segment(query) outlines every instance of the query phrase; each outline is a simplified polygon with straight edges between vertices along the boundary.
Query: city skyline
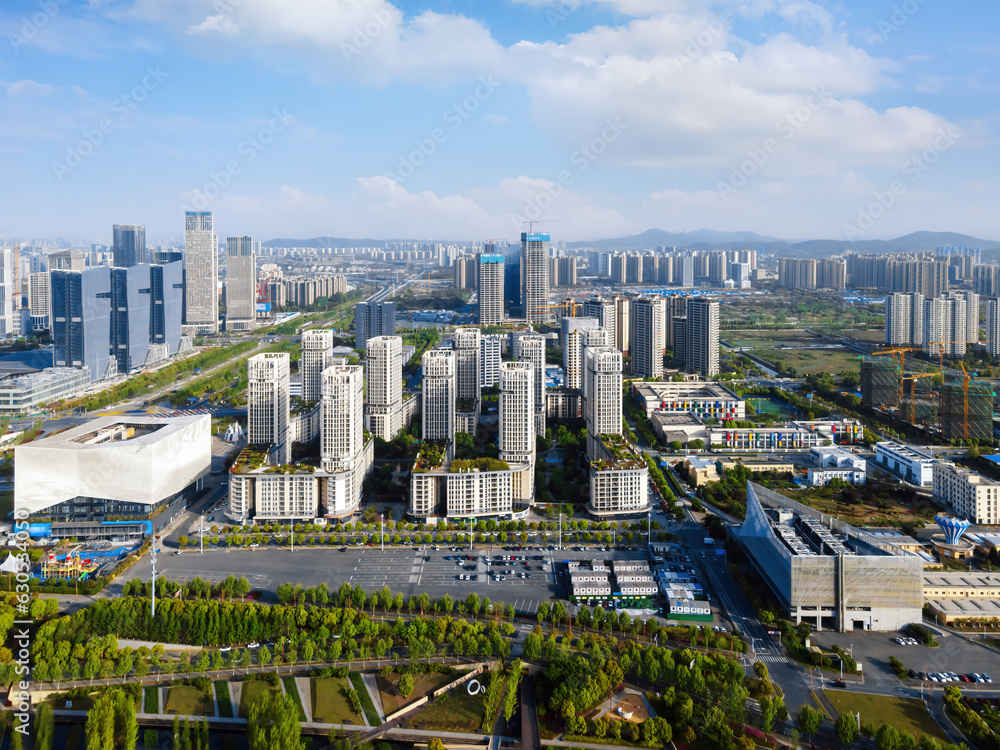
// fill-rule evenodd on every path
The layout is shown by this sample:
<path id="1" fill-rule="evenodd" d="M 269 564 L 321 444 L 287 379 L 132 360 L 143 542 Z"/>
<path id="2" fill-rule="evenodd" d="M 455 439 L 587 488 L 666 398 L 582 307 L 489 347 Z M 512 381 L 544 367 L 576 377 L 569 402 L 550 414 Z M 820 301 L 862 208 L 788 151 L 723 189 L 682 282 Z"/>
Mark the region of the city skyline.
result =
<path id="1" fill-rule="evenodd" d="M 375 237 L 517 237 L 521 218 L 555 222 L 546 230 L 566 241 L 630 235 L 654 226 L 681 232 L 707 227 L 791 238 L 869 239 L 937 229 L 1000 238 L 988 165 L 996 162 L 993 29 L 999 9 L 969 2 L 878 6 L 859 2 L 683 2 L 515 0 L 506 3 L 430 0 L 406 5 L 374 0 L 308 10 L 303 4 L 253 0 L 218 5 L 202 0 L 159 7 L 146 2 L 55 4 L 52 14 L 19 0 L 0 13 L 9 49 L 0 88 L 10 146 L 3 159 L 12 184 L 0 222 L 2 237 L 106 237 L 112 224 L 122 220 L 143 222 L 150 238 L 178 237 L 185 209 L 218 214 L 220 235 Z M 254 77 L 253 91 L 239 84 L 246 73 Z M 337 117 L 345 106 L 357 116 Z"/>

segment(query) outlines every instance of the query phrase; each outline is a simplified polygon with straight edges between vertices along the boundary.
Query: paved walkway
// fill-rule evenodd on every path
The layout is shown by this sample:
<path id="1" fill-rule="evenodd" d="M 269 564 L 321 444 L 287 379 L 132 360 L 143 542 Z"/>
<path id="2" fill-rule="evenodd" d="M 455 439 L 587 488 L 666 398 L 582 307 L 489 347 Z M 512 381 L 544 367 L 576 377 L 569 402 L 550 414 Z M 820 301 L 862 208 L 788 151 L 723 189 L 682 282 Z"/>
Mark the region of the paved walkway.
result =
<path id="1" fill-rule="evenodd" d="M 311 681 L 311 677 L 294 677 L 294 683 L 299 694 L 300 698 L 306 717 L 306 722 L 312 722 L 313 718 L 312 713 L 312 704 Z"/>
<path id="2" fill-rule="evenodd" d="M 376 682 L 376 676 L 374 673 L 362 672 L 362 680 L 371 698 L 378 715 L 380 722 L 385 723 L 385 710 L 381 699 L 381 695 Z"/>
<path id="3" fill-rule="evenodd" d="M 166 643 L 129 639 L 119 639 L 117 642 L 120 649 L 128 647 L 135 649 L 143 647 L 152 649 L 156 646 L 162 646 L 165 651 L 201 651 L 204 647 L 191 645 Z"/>

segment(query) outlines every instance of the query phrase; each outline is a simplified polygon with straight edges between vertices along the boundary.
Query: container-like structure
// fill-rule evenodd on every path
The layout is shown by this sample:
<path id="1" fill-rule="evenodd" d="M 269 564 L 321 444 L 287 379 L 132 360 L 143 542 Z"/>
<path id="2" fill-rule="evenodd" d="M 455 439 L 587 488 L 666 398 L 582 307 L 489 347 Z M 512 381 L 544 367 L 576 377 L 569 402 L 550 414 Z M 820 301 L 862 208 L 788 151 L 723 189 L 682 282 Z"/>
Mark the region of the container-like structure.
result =
<path id="1" fill-rule="evenodd" d="M 899 403 L 899 373 L 897 364 L 892 358 L 884 356 L 880 357 L 870 356 L 862 360 L 860 374 L 862 401 L 865 405 L 876 408 L 884 408 L 897 407 Z"/>

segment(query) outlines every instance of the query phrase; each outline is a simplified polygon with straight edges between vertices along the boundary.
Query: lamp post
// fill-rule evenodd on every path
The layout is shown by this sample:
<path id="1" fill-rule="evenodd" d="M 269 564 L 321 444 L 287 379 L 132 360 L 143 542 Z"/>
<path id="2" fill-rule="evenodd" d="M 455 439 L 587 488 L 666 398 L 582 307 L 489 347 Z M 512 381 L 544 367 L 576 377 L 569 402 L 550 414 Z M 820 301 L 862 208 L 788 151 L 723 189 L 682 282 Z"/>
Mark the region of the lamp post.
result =
<path id="1" fill-rule="evenodd" d="M 384 516 L 380 513 L 380 532 L 381 536 L 380 541 L 381 547 L 381 551 L 384 552 Z"/>
<path id="2" fill-rule="evenodd" d="M 201 541 L 200 546 L 200 554 L 203 554 L 204 548 L 204 516 L 203 513 L 200 517 L 200 537 Z"/>

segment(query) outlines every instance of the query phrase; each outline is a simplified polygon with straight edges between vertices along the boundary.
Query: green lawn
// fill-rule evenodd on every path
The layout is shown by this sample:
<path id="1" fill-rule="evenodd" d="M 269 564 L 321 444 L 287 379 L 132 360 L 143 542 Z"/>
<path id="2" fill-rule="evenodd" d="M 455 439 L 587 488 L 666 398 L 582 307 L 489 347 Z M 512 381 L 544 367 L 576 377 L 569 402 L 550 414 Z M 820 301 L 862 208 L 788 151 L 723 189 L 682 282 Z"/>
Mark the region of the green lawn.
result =
<path id="1" fill-rule="evenodd" d="M 214 704 L 211 696 L 191 685 L 188 686 L 169 687 L 165 704 L 165 713 L 170 714 L 205 716 L 215 716 Z"/>
<path id="2" fill-rule="evenodd" d="M 825 690 L 824 694 L 838 713 L 860 713 L 862 722 L 868 721 L 878 726 L 886 722 L 904 734 L 911 734 L 915 731 L 920 733 L 929 735 L 940 741 L 949 742 L 947 738 L 935 721 L 931 718 L 922 702 L 916 699 L 866 694 L 843 690 Z"/>
<path id="3" fill-rule="evenodd" d="M 13 491 L 2 491 L 0 494 L 0 517 L 5 518 L 13 509 L 14 499 L 14 495 Z"/>
<path id="4" fill-rule="evenodd" d="M 154 687 L 146 687 L 144 689 L 143 712 L 150 714 L 159 714 L 158 692 L 158 688 Z"/>
<path id="5" fill-rule="evenodd" d="M 266 682 L 259 681 L 243 682 L 241 700 L 239 708 L 239 718 L 248 718 L 249 706 L 254 703 L 267 693 L 277 694 L 281 689 L 277 687 L 273 687 Z"/>
<path id="6" fill-rule="evenodd" d="M 367 721 L 372 727 L 380 726 L 380 719 L 371 697 L 363 682 L 362 675 L 358 672 L 350 672 L 349 678 L 352 686 L 357 692 Z"/>
<path id="7" fill-rule="evenodd" d="M 443 674 L 415 675 L 414 691 L 405 699 L 399 694 L 395 687 L 398 683 L 400 675 L 393 672 L 388 678 L 378 675 L 376 679 L 384 711 L 388 714 L 398 709 L 452 681 L 455 677 Z"/>
<path id="8" fill-rule="evenodd" d="M 362 716 L 353 713 L 345 692 L 351 687 L 346 678 L 312 678 L 311 683 L 311 696 L 313 721 L 336 724 L 352 724 L 359 725 L 363 723 Z"/>
<path id="9" fill-rule="evenodd" d="M 281 678 L 284 685 L 285 691 L 293 700 L 298 711 L 300 721 L 306 721 L 307 717 L 303 707 L 301 697 L 294 676 L 289 675 Z"/>
<path id="10" fill-rule="evenodd" d="M 214 683 L 214 689 L 220 717 L 227 718 L 234 718 L 232 703 L 227 681 L 221 680 Z"/>
<path id="11" fill-rule="evenodd" d="M 485 698 L 481 694 L 473 696 L 468 694 L 466 686 L 462 685 L 440 696 L 411 715 L 408 722 L 411 726 L 418 726 L 433 730 L 463 732 L 473 732 L 481 727 Z"/>

